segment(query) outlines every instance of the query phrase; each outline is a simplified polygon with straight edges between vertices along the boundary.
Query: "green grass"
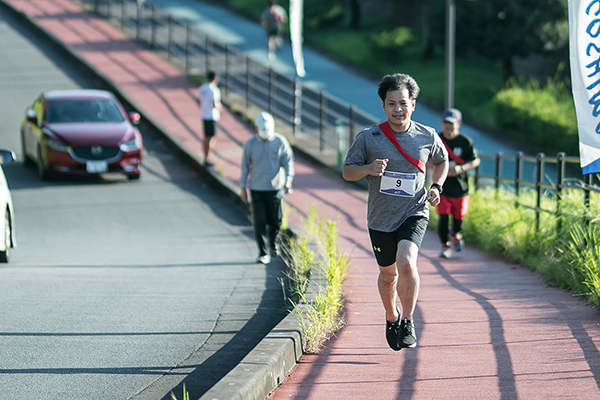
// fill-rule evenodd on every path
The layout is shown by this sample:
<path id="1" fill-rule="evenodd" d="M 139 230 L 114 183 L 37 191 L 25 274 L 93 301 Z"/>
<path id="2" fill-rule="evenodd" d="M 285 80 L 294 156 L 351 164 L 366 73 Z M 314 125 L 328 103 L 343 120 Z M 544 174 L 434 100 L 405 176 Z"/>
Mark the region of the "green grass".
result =
<path id="1" fill-rule="evenodd" d="M 510 261 L 524 265 L 541 274 L 549 284 L 570 290 L 574 294 L 583 298 L 591 305 L 600 307 L 600 225 L 596 224 L 600 211 L 599 194 L 592 194 L 589 209 L 584 208 L 583 191 L 565 190 L 559 207 L 564 216 L 559 217 L 549 213 L 540 213 L 539 230 L 536 230 L 535 211 L 523 206 L 515 208 L 515 195 L 507 190 L 481 189 L 471 194 L 470 210 L 465 222 L 463 233 L 466 240 L 477 245 L 485 251 L 501 255 Z M 526 191 L 517 198 L 520 203 L 533 207 L 536 199 L 534 191 Z M 556 198 L 552 196 L 543 196 L 541 208 L 552 211 L 556 210 Z"/>
<path id="2" fill-rule="evenodd" d="M 294 295 L 290 300 L 296 312 L 303 334 L 305 353 L 318 353 L 323 347 L 324 343 L 344 325 L 343 310 L 344 303 L 343 286 L 350 260 L 345 252 L 340 253 L 338 248 L 339 236 L 336 224 L 331 221 L 324 222 L 322 218 L 318 219 L 316 215 L 316 208 L 313 206 L 305 222 L 304 231 L 305 237 L 296 237 L 291 239 L 288 244 L 286 261 L 289 269 L 288 276 L 291 281 L 290 286 Z M 318 273 L 325 278 L 324 284 L 318 287 L 313 299 L 306 297 L 310 276 Z M 305 303 L 303 308 L 299 303 L 300 298 Z"/>

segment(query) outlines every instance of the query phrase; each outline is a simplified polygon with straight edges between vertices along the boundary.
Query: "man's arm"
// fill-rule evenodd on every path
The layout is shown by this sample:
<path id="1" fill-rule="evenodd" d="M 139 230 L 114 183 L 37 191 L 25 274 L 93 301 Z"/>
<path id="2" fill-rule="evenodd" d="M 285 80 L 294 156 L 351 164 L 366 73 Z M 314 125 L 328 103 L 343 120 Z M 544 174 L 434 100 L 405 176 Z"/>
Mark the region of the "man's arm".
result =
<path id="1" fill-rule="evenodd" d="M 364 165 L 348 164 L 344 164 L 342 176 L 345 180 L 350 181 L 357 181 L 368 175 L 377 176 L 382 176 L 385 169 L 387 165 L 388 159 L 377 159 L 369 164 Z"/>
<path id="2" fill-rule="evenodd" d="M 448 158 L 442 162 L 438 164 L 433 166 L 433 183 L 442 187 L 446 179 L 448 172 L 449 165 Z M 440 201 L 440 196 L 441 194 L 437 187 L 433 186 L 428 190 L 427 199 L 432 206 L 437 206 Z"/>

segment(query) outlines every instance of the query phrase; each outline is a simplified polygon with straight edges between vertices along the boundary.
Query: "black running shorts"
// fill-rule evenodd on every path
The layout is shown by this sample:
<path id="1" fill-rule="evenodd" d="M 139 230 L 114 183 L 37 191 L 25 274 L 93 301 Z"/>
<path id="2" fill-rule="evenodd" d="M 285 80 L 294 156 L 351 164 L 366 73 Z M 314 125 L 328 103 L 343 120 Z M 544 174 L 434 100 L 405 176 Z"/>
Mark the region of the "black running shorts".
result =
<path id="1" fill-rule="evenodd" d="M 397 245 L 400 240 L 408 240 L 420 247 L 426 231 L 429 219 L 419 216 L 410 217 L 395 231 L 389 232 L 385 232 L 369 229 L 372 246 L 378 265 L 382 267 L 390 266 L 396 262 Z"/>
<path id="2" fill-rule="evenodd" d="M 209 138 L 214 136 L 216 131 L 216 122 L 213 120 L 203 120 L 203 124 L 204 134 L 205 137 Z"/>

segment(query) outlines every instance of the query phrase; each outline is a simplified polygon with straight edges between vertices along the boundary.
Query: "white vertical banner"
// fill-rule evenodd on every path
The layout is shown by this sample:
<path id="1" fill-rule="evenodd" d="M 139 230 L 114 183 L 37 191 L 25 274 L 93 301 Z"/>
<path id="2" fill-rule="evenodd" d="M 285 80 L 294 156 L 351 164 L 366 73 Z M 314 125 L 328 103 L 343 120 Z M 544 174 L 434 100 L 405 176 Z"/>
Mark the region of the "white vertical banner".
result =
<path id="1" fill-rule="evenodd" d="M 573 94 L 577 117 L 580 147 L 580 164 L 584 175 L 600 172 L 600 0 L 568 0 L 570 47 L 570 58 L 572 85 Z"/>
<path id="2" fill-rule="evenodd" d="M 304 63 L 302 47 L 303 43 L 303 35 L 302 31 L 303 19 L 303 0 L 290 0 L 290 37 L 293 59 L 295 64 L 297 76 L 304 77 L 306 73 Z"/>

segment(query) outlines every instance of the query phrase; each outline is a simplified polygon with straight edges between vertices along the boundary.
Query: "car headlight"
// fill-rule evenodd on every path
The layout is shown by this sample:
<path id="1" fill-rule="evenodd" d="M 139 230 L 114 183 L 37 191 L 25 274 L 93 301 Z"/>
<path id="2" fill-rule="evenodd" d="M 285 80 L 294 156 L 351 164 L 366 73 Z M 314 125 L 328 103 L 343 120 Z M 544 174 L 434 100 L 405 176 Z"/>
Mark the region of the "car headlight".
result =
<path id="1" fill-rule="evenodd" d="M 49 148 L 55 151 L 66 152 L 68 152 L 68 146 L 56 140 L 49 138 L 47 138 L 47 144 Z"/>
<path id="2" fill-rule="evenodd" d="M 142 139 L 139 137 L 137 137 L 132 140 L 125 142 L 120 145 L 120 150 L 123 152 L 128 152 L 137 150 L 141 148 L 142 144 Z"/>

